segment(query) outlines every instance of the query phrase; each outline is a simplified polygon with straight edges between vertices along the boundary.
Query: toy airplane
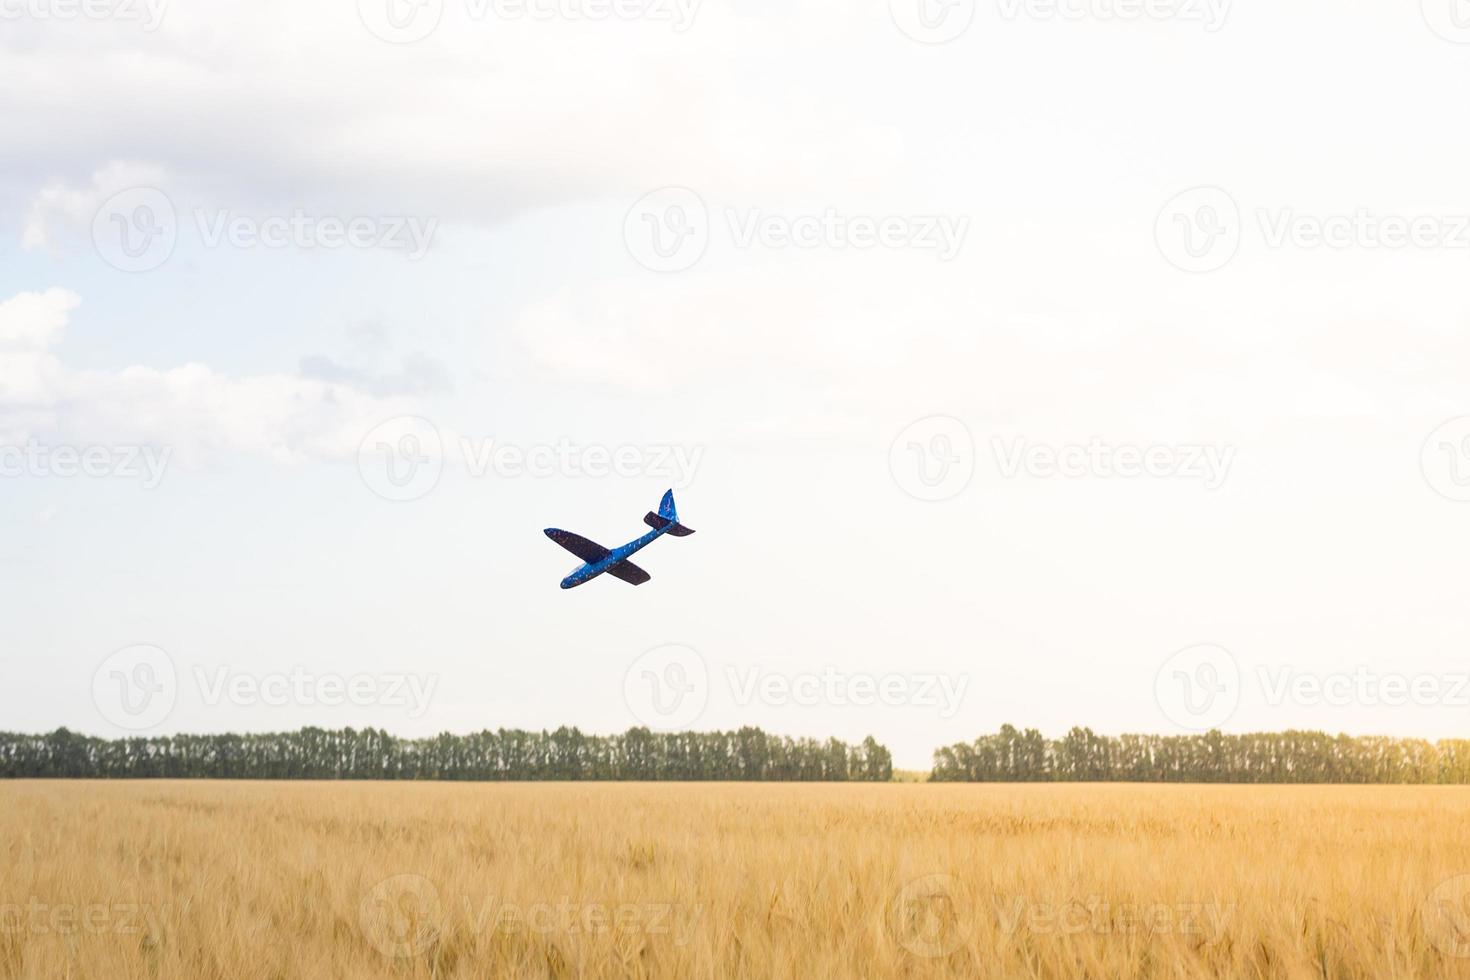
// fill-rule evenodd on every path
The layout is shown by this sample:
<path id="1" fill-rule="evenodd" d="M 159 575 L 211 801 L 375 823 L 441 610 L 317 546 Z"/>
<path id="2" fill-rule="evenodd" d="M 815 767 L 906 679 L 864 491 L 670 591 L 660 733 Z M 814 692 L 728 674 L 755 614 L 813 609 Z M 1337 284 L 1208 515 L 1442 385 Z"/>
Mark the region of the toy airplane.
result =
<path id="1" fill-rule="evenodd" d="M 658 513 L 648 512 L 643 521 L 654 529 L 634 540 L 617 548 L 610 550 L 574 533 L 554 528 L 545 529 L 546 536 L 585 562 L 561 582 L 561 589 L 571 589 L 605 573 L 633 585 L 640 585 L 650 580 L 650 574 L 630 561 L 629 557 L 666 533 L 681 537 L 693 534 L 694 530 L 679 523 L 672 488 L 663 496 Z"/>

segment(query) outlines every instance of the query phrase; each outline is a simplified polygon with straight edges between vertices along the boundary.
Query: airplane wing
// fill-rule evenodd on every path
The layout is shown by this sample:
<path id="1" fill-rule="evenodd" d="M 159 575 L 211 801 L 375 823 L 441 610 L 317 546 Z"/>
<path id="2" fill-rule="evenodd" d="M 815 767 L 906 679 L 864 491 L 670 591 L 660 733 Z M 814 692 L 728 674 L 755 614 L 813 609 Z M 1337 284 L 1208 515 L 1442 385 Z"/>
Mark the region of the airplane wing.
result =
<path id="1" fill-rule="evenodd" d="M 585 562 L 590 563 L 603 560 L 610 554 L 609 550 L 579 535 L 566 531 L 554 528 L 549 528 L 544 531 L 547 537 Z"/>
<path id="2" fill-rule="evenodd" d="M 625 559 L 607 569 L 607 573 L 621 580 L 633 585 L 640 585 L 650 580 L 651 575 L 640 567 Z"/>

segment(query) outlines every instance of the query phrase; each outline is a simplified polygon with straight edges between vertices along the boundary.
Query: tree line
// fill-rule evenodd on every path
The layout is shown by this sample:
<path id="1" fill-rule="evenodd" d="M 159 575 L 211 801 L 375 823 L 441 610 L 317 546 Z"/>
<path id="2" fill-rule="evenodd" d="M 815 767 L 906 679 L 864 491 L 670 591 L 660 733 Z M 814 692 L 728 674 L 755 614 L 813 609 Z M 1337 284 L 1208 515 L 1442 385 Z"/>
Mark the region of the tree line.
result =
<path id="1" fill-rule="evenodd" d="M 1048 739 L 1036 730 L 1003 725 L 999 732 L 935 751 L 932 781 L 1122 781 L 1202 783 L 1379 783 L 1470 784 L 1470 740 L 1454 739 L 1435 741 L 1374 736 L 1327 735 L 1321 732 L 1292 730 L 1276 733 L 1224 734 L 1216 730 L 1196 735 L 1096 735 L 1091 729 L 1075 727 L 1061 739 Z"/>
<path id="2" fill-rule="evenodd" d="M 441 780 L 891 781 L 893 771 L 890 751 L 869 736 L 859 744 L 771 735 L 751 726 L 727 732 L 656 733 L 642 727 L 603 737 L 564 727 L 551 731 L 502 730 L 408 739 L 373 728 L 331 730 L 311 727 L 292 732 L 155 736 L 103 739 L 59 729 L 45 734 L 0 733 L 0 778 L 147 778 Z M 1021 782 L 1114 781 L 1200 783 L 1387 783 L 1470 784 L 1470 739 L 1427 740 L 1289 730 L 1279 733 L 1105 736 L 1079 726 L 1056 740 L 1005 724 L 997 733 L 936 750 L 930 780 Z"/>
<path id="3" fill-rule="evenodd" d="M 586 735 L 574 727 L 538 732 L 505 729 L 416 739 L 400 738 L 375 728 L 332 730 L 310 727 L 292 732 L 257 734 L 191 734 L 103 739 L 59 729 L 45 734 L 0 733 L 0 778 L 147 778 L 437 780 L 741 780 L 764 781 L 889 781 L 893 775 L 890 752 L 870 736 L 854 747 L 841 741 L 777 736 L 750 727 L 728 732 L 655 733 L 644 727 L 608 736 Z"/>

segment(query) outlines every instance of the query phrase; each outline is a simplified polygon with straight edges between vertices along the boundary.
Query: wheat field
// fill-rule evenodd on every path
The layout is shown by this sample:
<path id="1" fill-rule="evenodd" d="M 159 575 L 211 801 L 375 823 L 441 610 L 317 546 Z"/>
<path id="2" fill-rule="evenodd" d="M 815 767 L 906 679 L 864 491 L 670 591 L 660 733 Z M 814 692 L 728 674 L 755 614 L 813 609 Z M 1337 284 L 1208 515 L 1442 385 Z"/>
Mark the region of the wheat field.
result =
<path id="1" fill-rule="evenodd" d="M 0 977 L 55 978 L 596 977 L 1470 977 L 1470 790 L 1447 787 L 1217 787 L 1112 785 L 555 784 L 104 782 L 14 782 L 0 785 Z"/>

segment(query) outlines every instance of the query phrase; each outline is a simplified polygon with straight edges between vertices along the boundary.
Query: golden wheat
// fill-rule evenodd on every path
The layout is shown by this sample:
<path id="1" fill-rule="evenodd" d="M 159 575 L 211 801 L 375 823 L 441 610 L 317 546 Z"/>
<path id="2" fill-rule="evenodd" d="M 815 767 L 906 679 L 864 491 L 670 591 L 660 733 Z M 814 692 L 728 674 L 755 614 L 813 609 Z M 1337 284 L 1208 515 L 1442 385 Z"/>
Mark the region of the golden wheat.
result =
<path id="1" fill-rule="evenodd" d="M 1224 787 L 1093 785 L 489 784 L 115 782 L 10 782 L 0 792 L 0 977 L 42 978 L 573 977 L 1401 977 L 1470 976 L 1470 790 L 1446 787 Z"/>

